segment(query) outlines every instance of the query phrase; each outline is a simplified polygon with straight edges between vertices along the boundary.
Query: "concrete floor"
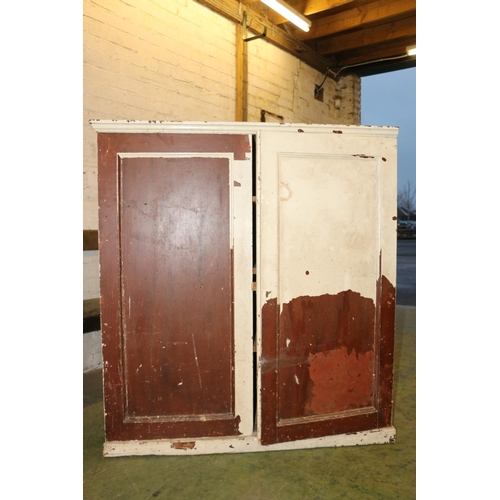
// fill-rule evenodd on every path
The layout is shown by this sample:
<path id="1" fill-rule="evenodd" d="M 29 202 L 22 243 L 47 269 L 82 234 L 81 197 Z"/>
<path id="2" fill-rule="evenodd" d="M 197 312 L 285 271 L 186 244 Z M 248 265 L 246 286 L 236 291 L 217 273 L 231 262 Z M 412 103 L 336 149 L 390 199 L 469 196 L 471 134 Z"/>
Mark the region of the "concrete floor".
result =
<path id="1" fill-rule="evenodd" d="M 382 445 L 226 455 L 212 455 L 181 457 L 135 457 L 103 458 L 102 449 L 104 441 L 101 370 L 84 374 L 83 443 L 83 499 L 90 500 L 162 498 L 172 500 L 194 499 L 213 500 L 285 500 L 382 499 L 407 500 L 416 498 L 416 439 L 415 350 L 416 307 L 398 305 L 396 311 L 395 379 L 394 392 L 394 422 L 397 432 L 396 443 Z"/>

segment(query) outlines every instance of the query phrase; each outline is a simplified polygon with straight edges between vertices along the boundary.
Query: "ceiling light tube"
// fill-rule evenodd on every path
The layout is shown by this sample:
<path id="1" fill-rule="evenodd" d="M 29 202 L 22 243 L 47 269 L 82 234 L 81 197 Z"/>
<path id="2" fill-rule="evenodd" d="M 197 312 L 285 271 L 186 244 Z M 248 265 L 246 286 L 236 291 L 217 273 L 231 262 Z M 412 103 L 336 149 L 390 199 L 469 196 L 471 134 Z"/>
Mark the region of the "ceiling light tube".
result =
<path id="1" fill-rule="evenodd" d="M 406 49 L 408 57 L 409 56 L 416 56 L 416 45 L 411 45 L 413 46 L 408 46 Z"/>
<path id="2" fill-rule="evenodd" d="M 291 22 L 304 31 L 308 32 L 311 25 L 311 21 L 294 9 L 281 0 L 260 0 L 264 3 Z"/>

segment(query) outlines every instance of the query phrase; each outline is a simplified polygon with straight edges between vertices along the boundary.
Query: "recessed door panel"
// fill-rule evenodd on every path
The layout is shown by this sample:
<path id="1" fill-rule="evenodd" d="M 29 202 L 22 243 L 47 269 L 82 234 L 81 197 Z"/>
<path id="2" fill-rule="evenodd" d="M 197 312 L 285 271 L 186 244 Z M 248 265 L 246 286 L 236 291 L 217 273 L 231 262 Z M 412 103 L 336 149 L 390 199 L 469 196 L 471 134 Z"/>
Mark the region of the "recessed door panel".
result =
<path id="1" fill-rule="evenodd" d="M 278 162 L 279 199 L 278 204 L 279 236 L 279 283 L 278 294 L 280 306 L 278 339 L 279 390 L 278 411 L 280 423 L 294 418 L 324 415 L 373 406 L 373 353 L 374 341 L 376 280 L 371 279 L 378 273 L 377 193 L 377 162 L 339 156 L 295 156 L 279 155 Z M 362 192 L 362 202 L 357 194 Z"/>
<path id="2" fill-rule="evenodd" d="M 233 388 L 233 364 L 232 255 L 230 243 L 229 162 L 227 158 L 124 158 L 121 162 L 121 187 L 120 222 L 122 282 L 122 318 L 125 356 L 124 372 L 127 386 L 126 401 L 126 418 L 156 418 L 186 416 L 208 417 L 218 414 L 230 414 L 234 411 Z"/>

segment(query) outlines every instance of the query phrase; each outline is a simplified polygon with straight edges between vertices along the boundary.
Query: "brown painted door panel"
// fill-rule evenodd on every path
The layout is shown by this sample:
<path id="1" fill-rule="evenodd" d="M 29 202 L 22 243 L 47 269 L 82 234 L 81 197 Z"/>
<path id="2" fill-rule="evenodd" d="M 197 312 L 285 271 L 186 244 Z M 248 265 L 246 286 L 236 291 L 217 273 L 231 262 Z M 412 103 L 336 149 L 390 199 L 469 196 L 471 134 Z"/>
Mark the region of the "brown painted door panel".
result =
<path id="1" fill-rule="evenodd" d="M 216 136 L 187 137 L 183 135 L 131 134 L 107 134 L 99 137 L 101 297 L 106 438 L 111 440 L 151 439 L 238 435 L 240 418 L 235 412 L 233 281 L 233 252 L 231 239 L 230 158 L 205 155 L 186 155 L 190 150 L 206 152 L 222 149 L 227 157 L 228 143 L 233 156 L 240 157 L 249 149 L 248 137 L 231 137 L 224 143 Z"/>
<path id="2" fill-rule="evenodd" d="M 222 158 L 128 158 L 122 160 L 121 209 L 122 326 L 126 352 L 124 371 L 127 386 L 126 405 L 126 418 L 147 417 L 173 417 L 182 415 L 205 416 L 232 413 L 232 302 L 231 257 L 229 235 L 229 176 L 228 161 Z"/>
<path id="3" fill-rule="evenodd" d="M 392 393 L 392 363 L 394 323 L 394 287 L 384 275 L 384 268 L 391 269 L 393 261 L 392 233 L 384 228 L 387 219 L 393 225 L 392 199 L 393 183 L 383 181 L 391 179 L 393 166 L 386 157 L 366 153 L 378 149 L 377 143 L 365 143 L 360 152 L 360 141 L 324 134 L 309 134 L 300 129 L 299 133 L 261 133 L 260 200 L 260 303 L 262 342 L 260 357 L 261 397 L 261 443 L 268 444 L 381 428 L 391 425 Z"/>

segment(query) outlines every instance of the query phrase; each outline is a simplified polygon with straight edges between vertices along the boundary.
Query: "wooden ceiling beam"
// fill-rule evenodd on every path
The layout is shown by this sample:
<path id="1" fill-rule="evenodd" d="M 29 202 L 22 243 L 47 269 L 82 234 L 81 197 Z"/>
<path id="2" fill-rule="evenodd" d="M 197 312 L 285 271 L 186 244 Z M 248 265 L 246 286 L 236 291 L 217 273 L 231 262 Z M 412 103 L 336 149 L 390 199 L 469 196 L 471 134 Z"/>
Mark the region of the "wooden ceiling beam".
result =
<path id="1" fill-rule="evenodd" d="M 300 13 L 306 16 L 313 16 L 319 13 L 337 8 L 353 2 L 355 0 L 285 0 L 288 5 Z M 289 21 L 279 14 L 274 12 L 259 0 L 257 0 L 261 5 L 268 9 L 268 17 L 277 25 L 281 25 Z M 243 0 L 245 4 L 254 9 L 259 10 L 256 4 L 256 0 Z"/>
<path id="2" fill-rule="evenodd" d="M 406 46 L 415 45 L 416 37 L 407 37 L 391 42 L 390 45 L 385 44 L 379 47 L 375 46 L 370 48 L 370 51 L 354 50 L 338 54 L 338 67 L 354 66 L 363 65 L 370 63 L 374 63 L 378 61 L 389 60 L 392 58 L 410 59 L 406 54 Z M 415 60 L 414 56 L 411 60 Z"/>
<path id="3" fill-rule="evenodd" d="M 325 73 L 330 65 L 330 61 L 322 56 L 305 44 L 295 39 L 285 31 L 260 15 L 247 5 L 241 4 L 236 0 L 195 0 L 199 3 L 207 7 L 234 22 L 239 24 L 243 24 L 244 12 L 247 12 L 247 26 L 248 30 L 257 35 L 262 33 L 266 27 L 267 31 L 265 39 L 303 61 L 321 73 Z"/>
<path id="4" fill-rule="evenodd" d="M 309 16 L 326 11 L 337 8 L 343 5 L 353 2 L 355 0 L 285 0 L 288 4 L 296 10 L 302 13 L 306 16 Z"/>
<path id="5" fill-rule="evenodd" d="M 416 0 L 377 0 L 365 5 L 325 17 L 314 21 L 309 32 L 303 32 L 298 30 L 294 34 L 298 39 L 303 41 L 331 35 L 352 29 L 358 29 L 367 26 L 380 24 L 404 18 L 416 14 Z"/>
<path id="6" fill-rule="evenodd" d="M 321 55 L 324 56 L 354 49 L 366 49 L 372 45 L 408 37 L 416 37 L 416 16 L 412 16 L 407 18 L 372 28 L 367 28 L 358 32 L 354 31 L 350 33 L 330 37 L 327 39 L 318 41 L 316 45 L 317 52 Z"/>
<path id="7" fill-rule="evenodd" d="M 288 22 L 281 27 L 276 25 L 277 14 L 259 0 L 195 0 L 242 27 L 245 14 L 248 34 L 242 35 L 246 38 L 262 34 L 266 30 L 265 40 L 291 54 L 323 74 L 335 75 L 341 68 L 349 67 L 351 72 L 374 71 L 380 67 L 380 60 L 384 60 L 384 72 L 388 68 L 415 63 L 415 59 L 407 58 L 405 54 L 407 45 L 416 45 L 416 0 L 351 0 L 347 3 L 342 0 L 287 0 L 296 10 L 308 13 L 308 9 L 317 9 L 311 18 L 313 22 L 312 33 L 314 38 L 310 38 L 302 32 L 295 31 Z M 334 3 L 338 6 L 335 11 L 331 9 Z"/>

